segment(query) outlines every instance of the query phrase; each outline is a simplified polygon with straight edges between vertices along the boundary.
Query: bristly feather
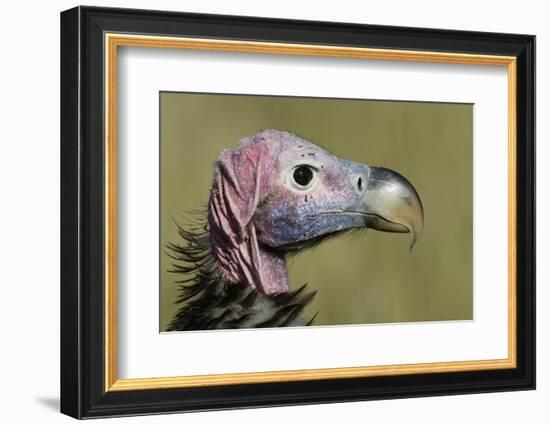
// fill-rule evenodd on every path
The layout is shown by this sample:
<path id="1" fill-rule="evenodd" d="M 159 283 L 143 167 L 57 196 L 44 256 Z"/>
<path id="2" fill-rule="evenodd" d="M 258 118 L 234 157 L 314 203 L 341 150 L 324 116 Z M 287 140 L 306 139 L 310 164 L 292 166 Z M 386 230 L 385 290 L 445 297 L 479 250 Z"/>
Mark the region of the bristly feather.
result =
<path id="1" fill-rule="evenodd" d="M 303 310 L 313 299 L 316 292 L 305 293 L 307 283 L 295 290 L 284 293 L 269 295 L 261 293 L 246 283 L 233 283 L 224 278 L 211 251 L 208 229 L 206 225 L 198 224 L 187 230 L 178 225 L 178 231 L 185 244 L 168 244 L 166 254 L 174 260 L 173 268 L 169 271 L 183 276 L 179 281 L 179 293 L 176 303 L 181 305 L 168 327 L 169 331 L 251 328 L 257 328 L 291 326 L 306 326 L 312 324 L 315 316 L 309 320 L 303 319 Z"/>

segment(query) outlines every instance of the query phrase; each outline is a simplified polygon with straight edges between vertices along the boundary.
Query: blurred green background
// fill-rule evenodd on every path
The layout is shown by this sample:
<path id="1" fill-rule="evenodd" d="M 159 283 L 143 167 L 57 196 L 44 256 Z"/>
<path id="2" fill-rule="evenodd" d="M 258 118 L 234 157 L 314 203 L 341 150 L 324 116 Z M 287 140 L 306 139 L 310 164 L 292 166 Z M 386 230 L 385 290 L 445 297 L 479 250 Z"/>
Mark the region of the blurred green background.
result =
<path id="1" fill-rule="evenodd" d="M 399 172 L 412 182 L 421 197 L 425 212 L 425 229 L 413 251 L 409 252 L 410 235 L 370 231 L 359 238 L 344 235 L 297 256 L 289 262 L 290 283 L 294 288 L 306 282 L 319 292 L 305 314 L 307 318 L 319 311 L 315 324 L 324 325 L 421 321 L 462 320 L 473 318 L 473 208 L 473 161 L 472 154 L 473 106 L 468 104 L 456 104 L 209 94 L 162 92 L 160 96 L 161 211 L 160 330 L 164 331 L 176 310 L 177 276 L 168 272 L 172 260 L 161 251 L 168 242 L 179 242 L 175 221 L 186 223 L 189 210 L 205 209 L 208 199 L 214 163 L 223 149 L 236 147 L 240 139 L 267 128 L 290 131 L 321 146 L 341 158 L 376 166 L 383 166 Z"/>

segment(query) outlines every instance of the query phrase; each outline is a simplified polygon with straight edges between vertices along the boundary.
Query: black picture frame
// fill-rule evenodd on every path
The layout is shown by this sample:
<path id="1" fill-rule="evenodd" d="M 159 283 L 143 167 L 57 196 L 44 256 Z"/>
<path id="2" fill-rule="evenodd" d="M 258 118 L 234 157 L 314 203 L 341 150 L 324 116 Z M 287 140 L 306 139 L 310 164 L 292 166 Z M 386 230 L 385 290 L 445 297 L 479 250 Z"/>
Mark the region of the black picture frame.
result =
<path id="1" fill-rule="evenodd" d="M 88 7 L 77 7 L 61 13 L 61 357 L 61 412 L 76 418 L 83 418 L 252 407 L 305 404 L 534 389 L 535 385 L 535 37 L 530 35 L 474 32 L 229 16 Z M 105 391 L 104 260 L 104 193 L 105 173 L 103 136 L 104 132 L 104 36 L 106 32 L 143 34 L 322 45 L 514 56 L 517 60 L 517 150 L 516 154 L 517 196 L 517 367 L 511 369 L 285 382 L 113 392 Z"/>

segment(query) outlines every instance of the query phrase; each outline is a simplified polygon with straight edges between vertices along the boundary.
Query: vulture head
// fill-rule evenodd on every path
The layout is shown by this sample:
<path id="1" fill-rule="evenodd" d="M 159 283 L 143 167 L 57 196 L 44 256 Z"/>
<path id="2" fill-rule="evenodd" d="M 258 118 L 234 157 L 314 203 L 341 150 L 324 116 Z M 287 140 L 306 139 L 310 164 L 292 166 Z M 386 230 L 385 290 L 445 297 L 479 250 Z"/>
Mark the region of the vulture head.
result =
<path id="1" fill-rule="evenodd" d="M 290 288 L 286 263 L 286 255 L 298 252 L 351 229 L 368 228 L 389 232 L 411 233 L 411 250 L 423 229 L 423 207 L 416 190 L 403 176 L 389 169 L 356 163 L 339 158 L 310 142 L 288 132 L 273 130 L 265 130 L 241 141 L 236 149 L 223 151 L 216 163 L 205 225 L 202 231 L 179 229 L 188 246 L 169 245 L 176 263 L 173 271 L 184 274 L 179 301 L 183 305 L 169 326 L 169 330 L 229 328 L 302 325 L 311 323 L 300 317 L 303 309 L 316 293 L 304 294 L 305 285 L 293 292 Z"/>

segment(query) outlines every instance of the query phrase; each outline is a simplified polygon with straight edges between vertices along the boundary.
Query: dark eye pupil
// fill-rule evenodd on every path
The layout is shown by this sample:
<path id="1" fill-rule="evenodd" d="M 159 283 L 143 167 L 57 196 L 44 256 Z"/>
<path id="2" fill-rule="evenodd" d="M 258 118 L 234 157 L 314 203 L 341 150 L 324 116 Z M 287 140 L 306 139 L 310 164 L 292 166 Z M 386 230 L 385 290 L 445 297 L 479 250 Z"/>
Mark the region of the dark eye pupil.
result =
<path id="1" fill-rule="evenodd" d="M 294 179 L 296 183 L 302 186 L 307 186 L 311 181 L 313 177 L 313 173 L 311 169 L 309 167 L 305 166 L 300 166 L 295 169 L 293 175 Z"/>

